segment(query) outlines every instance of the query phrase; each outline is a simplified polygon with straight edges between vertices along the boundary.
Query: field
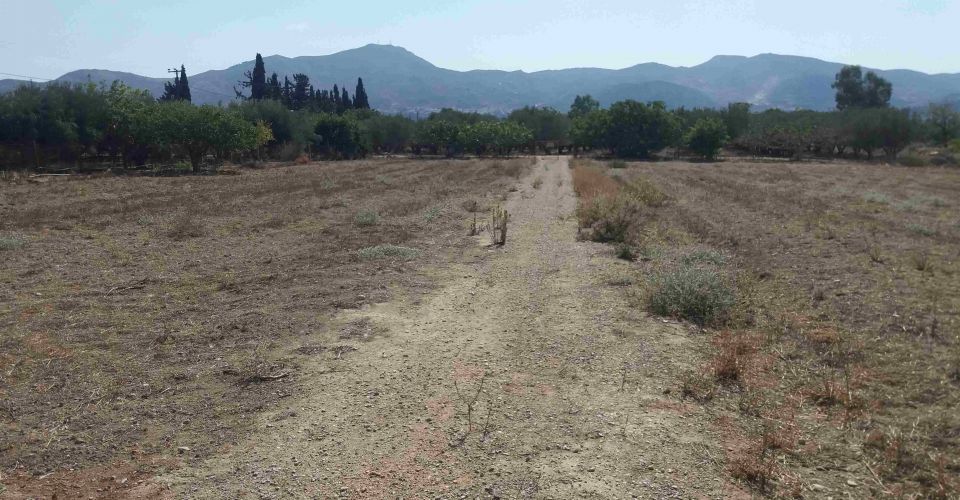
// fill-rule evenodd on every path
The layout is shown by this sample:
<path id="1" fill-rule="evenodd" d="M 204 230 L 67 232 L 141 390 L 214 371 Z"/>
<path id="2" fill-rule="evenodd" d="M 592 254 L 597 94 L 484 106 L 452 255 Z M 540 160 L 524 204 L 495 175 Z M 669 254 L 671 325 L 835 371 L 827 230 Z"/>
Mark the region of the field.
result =
<path id="1" fill-rule="evenodd" d="M 217 176 L 6 176 L 0 190 L 0 497 L 191 498 L 570 498 L 745 498 L 758 495 L 824 497 L 954 497 L 960 487 L 960 278 L 960 170 L 846 162 L 606 162 L 560 156 L 493 160 L 381 159 L 231 170 Z M 510 213 L 505 246 L 492 245 L 487 222 L 494 207 Z"/>
<path id="2" fill-rule="evenodd" d="M 717 351 L 682 381 L 685 397 L 703 402 L 703 410 L 737 423 L 744 450 L 729 455 L 730 471 L 760 491 L 778 495 L 817 491 L 848 492 L 855 496 L 919 496 L 951 497 L 960 491 L 960 339 L 960 173 L 956 169 L 912 168 L 842 162 L 810 163 L 752 163 L 733 160 L 721 163 L 634 163 L 605 173 L 626 180 L 643 178 L 663 192 L 669 201 L 638 216 L 628 242 L 634 245 L 644 277 L 665 274 L 695 258 L 714 261 L 739 295 L 731 315 L 710 331 Z M 654 293 L 652 283 L 643 293 Z"/>
<path id="3" fill-rule="evenodd" d="M 387 300 L 396 289 L 412 295 L 432 288 L 431 280 L 419 271 L 423 266 L 446 260 L 466 249 L 464 201 L 476 200 L 478 211 L 499 200 L 527 167 L 529 160 L 421 162 L 383 160 L 271 168 L 210 177 L 18 177 L 0 184 L 0 333 L 0 468 L 8 487 L 35 493 L 78 494 L 64 487 L 77 485 L 90 492 L 128 489 L 137 479 L 214 453 L 248 432 L 254 417 L 304 390 L 297 373 L 302 361 L 314 356 L 347 358 L 369 332 L 360 327 L 348 335 L 331 329 L 330 317 L 338 311 Z M 100 480 L 112 477 L 130 477 L 126 484 Z"/>

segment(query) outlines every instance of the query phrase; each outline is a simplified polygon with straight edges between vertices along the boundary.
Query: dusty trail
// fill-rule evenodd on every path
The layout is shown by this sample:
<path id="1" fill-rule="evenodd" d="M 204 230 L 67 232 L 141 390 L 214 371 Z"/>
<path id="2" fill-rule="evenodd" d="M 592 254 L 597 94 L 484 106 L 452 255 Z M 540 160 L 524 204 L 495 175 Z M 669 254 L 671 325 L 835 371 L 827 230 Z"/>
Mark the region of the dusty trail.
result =
<path id="1" fill-rule="evenodd" d="M 181 496 L 210 498 L 351 497 L 570 497 L 616 498 L 719 497 L 725 494 L 718 433 L 706 415 L 663 392 L 676 386 L 677 374 L 691 364 L 703 341 L 678 325 L 650 318 L 629 304 L 625 291 L 609 283 L 629 274 L 629 264 L 613 259 L 609 247 L 576 241 L 575 202 L 566 158 L 543 158 L 506 205 L 512 219 L 506 247 L 482 258 L 438 271 L 441 288 L 415 303 L 403 299 L 343 314 L 343 324 L 365 318 L 385 333 L 365 342 L 332 338 L 336 344 L 358 348 L 319 358 L 295 375 L 309 387 L 308 396 L 289 403 L 289 409 L 264 416 L 258 431 L 231 449 L 200 465 L 164 478 Z"/>

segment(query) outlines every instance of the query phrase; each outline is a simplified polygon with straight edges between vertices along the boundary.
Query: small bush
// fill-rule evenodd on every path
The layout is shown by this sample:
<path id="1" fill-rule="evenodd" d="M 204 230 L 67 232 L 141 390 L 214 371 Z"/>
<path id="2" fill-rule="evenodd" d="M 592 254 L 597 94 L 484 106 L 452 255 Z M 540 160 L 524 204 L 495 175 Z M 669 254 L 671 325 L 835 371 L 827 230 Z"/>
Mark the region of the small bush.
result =
<path id="1" fill-rule="evenodd" d="M 354 224 L 359 227 L 364 227 L 371 226 L 375 225 L 379 223 L 380 219 L 379 215 L 375 212 L 371 211 L 362 211 L 357 213 L 354 219 Z"/>
<path id="2" fill-rule="evenodd" d="M 543 182 L 542 178 L 538 177 L 533 181 L 532 186 L 534 189 L 538 189 L 542 186 Z"/>
<path id="3" fill-rule="evenodd" d="M 576 215 L 582 227 L 590 229 L 589 239 L 598 242 L 623 242 L 632 223 L 639 218 L 641 208 L 638 203 L 625 196 L 618 196 L 614 198 L 604 197 L 597 197 L 587 202 L 580 201 L 576 210 Z"/>
<path id="4" fill-rule="evenodd" d="M 716 324 L 722 323 L 735 304 L 735 294 L 733 289 L 718 271 L 700 267 L 684 266 L 675 270 L 663 273 L 654 278 L 652 291 L 648 299 L 649 310 L 655 314 L 689 320 L 699 325 Z"/>
<path id="5" fill-rule="evenodd" d="M 7 251 L 16 249 L 24 245 L 24 241 L 14 238 L 4 237 L 0 237 L 0 251 Z"/>
<path id="6" fill-rule="evenodd" d="M 419 256 L 419 250 L 407 247 L 386 244 L 361 249 L 356 252 L 357 256 L 361 259 L 368 260 L 373 260 L 389 258 L 396 258 L 404 260 L 410 260 Z"/>
<path id="7" fill-rule="evenodd" d="M 621 160 L 612 160 L 607 163 L 607 166 L 612 169 L 622 169 L 627 168 L 627 164 L 625 161 Z"/>

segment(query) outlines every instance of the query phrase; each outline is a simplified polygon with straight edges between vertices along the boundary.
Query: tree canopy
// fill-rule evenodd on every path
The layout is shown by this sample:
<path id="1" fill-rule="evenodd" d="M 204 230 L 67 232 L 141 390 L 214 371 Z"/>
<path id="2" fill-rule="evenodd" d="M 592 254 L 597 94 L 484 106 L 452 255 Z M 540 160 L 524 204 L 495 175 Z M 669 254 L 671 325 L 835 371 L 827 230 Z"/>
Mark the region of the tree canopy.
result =
<path id="1" fill-rule="evenodd" d="M 892 94 L 892 84 L 873 72 L 868 72 L 864 75 L 861 66 L 845 66 L 836 76 L 832 86 L 836 91 L 836 101 L 837 109 L 842 110 L 854 108 L 888 107 Z"/>

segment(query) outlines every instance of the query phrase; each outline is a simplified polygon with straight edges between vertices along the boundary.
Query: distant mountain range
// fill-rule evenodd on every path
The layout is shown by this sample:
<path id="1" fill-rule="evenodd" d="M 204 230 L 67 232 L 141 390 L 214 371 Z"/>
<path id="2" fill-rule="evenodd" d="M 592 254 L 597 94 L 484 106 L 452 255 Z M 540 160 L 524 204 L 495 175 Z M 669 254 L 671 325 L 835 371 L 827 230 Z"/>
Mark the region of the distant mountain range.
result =
<path id="1" fill-rule="evenodd" d="M 307 56 L 292 58 L 276 55 L 264 58 L 268 74 L 275 72 L 281 77 L 301 73 L 307 74 L 316 88 L 331 88 L 334 84 L 345 85 L 352 95 L 357 77 L 363 77 L 372 107 L 385 112 L 423 115 L 444 107 L 499 114 L 527 105 L 549 106 L 566 111 L 576 94 L 592 93 L 604 106 L 624 98 L 645 101 L 662 100 L 672 107 L 723 106 L 730 102 L 749 102 L 758 110 L 770 108 L 828 110 L 834 107 L 833 91 L 830 86 L 843 64 L 796 56 L 765 54 L 752 57 L 734 56 L 717 56 L 702 64 L 691 67 L 673 67 L 655 63 L 647 63 L 621 69 L 580 68 L 532 72 L 487 70 L 459 71 L 440 68 L 401 47 L 371 44 L 363 47 L 324 56 Z M 893 105 L 920 108 L 931 102 L 960 101 L 960 74 L 929 74 L 908 70 L 874 71 L 894 84 Z M 253 65 L 252 59 L 229 68 L 188 75 L 194 103 L 228 102 L 234 98 L 233 87 Z M 62 82 L 108 82 L 120 80 L 159 96 L 167 79 L 145 77 L 116 71 L 83 69 L 68 73 L 55 80 Z M 0 93 L 9 91 L 27 82 L 17 80 L 0 80 Z"/>

